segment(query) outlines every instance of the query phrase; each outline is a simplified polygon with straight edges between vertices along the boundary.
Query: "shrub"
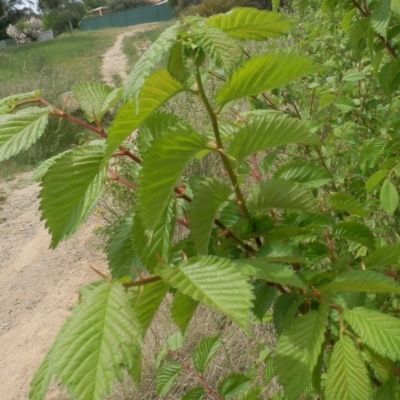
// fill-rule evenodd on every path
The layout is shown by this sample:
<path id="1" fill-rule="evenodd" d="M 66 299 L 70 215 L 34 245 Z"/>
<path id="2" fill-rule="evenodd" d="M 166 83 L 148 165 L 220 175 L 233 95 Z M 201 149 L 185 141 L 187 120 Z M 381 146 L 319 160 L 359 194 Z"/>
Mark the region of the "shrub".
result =
<path id="1" fill-rule="evenodd" d="M 23 44 L 28 43 L 32 41 L 37 41 L 38 34 L 42 31 L 43 27 L 42 21 L 38 18 L 32 17 L 26 20 L 20 20 L 14 25 L 9 25 L 7 28 L 7 34 L 12 38 L 17 41 L 18 44 Z"/>

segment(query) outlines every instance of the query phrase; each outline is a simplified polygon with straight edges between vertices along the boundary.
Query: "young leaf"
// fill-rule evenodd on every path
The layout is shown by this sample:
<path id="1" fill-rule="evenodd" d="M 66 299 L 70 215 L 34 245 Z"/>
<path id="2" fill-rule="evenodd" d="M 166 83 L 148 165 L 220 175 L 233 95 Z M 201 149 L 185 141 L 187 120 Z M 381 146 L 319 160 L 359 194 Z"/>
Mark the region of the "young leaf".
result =
<path id="1" fill-rule="evenodd" d="M 385 64 L 381 69 L 378 74 L 379 85 L 380 84 L 383 91 L 386 96 L 390 96 L 394 94 L 398 89 L 400 85 L 400 74 L 399 70 L 400 66 L 400 61 L 398 58 L 397 60 L 391 61 Z"/>
<path id="2" fill-rule="evenodd" d="M 41 94 L 40 90 L 36 90 L 31 92 L 20 94 L 13 95 L 0 99 L 0 115 L 2 114 L 6 114 L 11 111 L 12 111 L 15 106 L 19 103 L 23 102 L 23 101 L 39 99 L 41 95 Z"/>
<path id="3" fill-rule="evenodd" d="M 143 86 L 144 86 L 146 80 L 154 70 L 159 62 L 161 61 L 165 54 L 169 52 L 175 44 L 178 34 L 181 29 L 179 25 L 173 25 L 165 30 L 159 37 L 145 52 L 134 66 L 128 77 L 125 87 L 125 95 L 128 100 L 134 99 L 138 99 Z"/>
<path id="4" fill-rule="evenodd" d="M 253 295 L 252 288 L 245 275 L 238 269 L 234 263 L 227 259 L 209 256 L 201 256 L 184 261 L 177 267 L 159 264 L 157 270 L 164 280 L 183 293 L 189 296 L 193 299 L 224 313 L 247 332 L 249 332 L 249 321 L 251 313 Z"/>
<path id="5" fill-rule="evenodd" d="M 184 52 L 184 48 L 182 42 L 178 42 L 172 47 L 168 61 L 168 65 L 167 68 L 172 77 L 176 79 L 183 84 L 187 79 L 189 74 L 186 64 L 185 66 Z"/>
<path id="6" fill-rule="evenodd" d="M 216 67 L 221 68 L 229 75 L 243 60 L 243 49 L 236 40 L 231 38 L 222 31 L 211 26 L 197 26 L 195 25 L 191 27 L 190 34 L 196 42 L 203 50 L 207 54 L 208 54 L 216 66 Z"/>
<path id="7" fill-rule="evenodd" d="M 279 54 L 266 54 L 252 58 L 245 62 L 242 67 L 235 71 L 230 78 L 221 88 L 217 95 L 217 102 L 222 105 L 230 101 L 246 97 L 252 96 L 284 86 L 291 82 L 299 79 L 304 76 L 317 72 L 319 68 L 313 64 L 308 58 L 293 54 L 277 53 Z"/>
<path id="8" fill-rule="evenodd" d="M 372 268 L 377 269 L 385 267 L 396 266 L 399 264 L 400 258 L 400 243 L 395 243 L 390 245 L 382 247 L 378 249 L 364 259 L 364 263 L 367 268 Z"/>
<path id="9" fill-rule="evenodd" d="M 207 255 L 212 227 L 217 213 L 221 207 L 228 199 L 232 191 L 230 185 L 225 181 L 214 178 L 210 178 L 203 181 L 194 191 L 190 211 L 190 219 L 191 235 L 198 255 Z"/>
<path id="10" fill-rule="evenodd" d="M 380 198 L 381 206 L 388 215 L 392 215 L 397 208 L 399 203 L 399 196 L 397 191 L 395 187 L 392 182 L 387 178 L 383 183 L 380 193 Z"/>
<path id="11" fill-rule="evenodd" d="M 39 195 L 41 202 L 42 218 L 46 220 L 46 226 L 49 230 L 52 236 L 51 247 L 55 248 L 61 240 L 65 239 L 72 235 L 84 223 L 91 213 L 101 195 L 105 176 L 105 169 L 102 165 L 104 154 L 104 149 L 100 146 L 86 146 L 79 147 L 65 154 L 57 160 L 55 164 L 48 169 L 42 180 L 42 189 Z"/>
<path id="12" fill-rule="evenodd" d="M 181 334 L 183 333 L 179 332 L 176 332 L 170 336 L 167 340 L 167 343 L 170 350 L 174 352 L 178 351 L 184 344 L 186 340 L 186 337 Z"/>
<path id="13" fill-rule="evenodd" d="M 110 271 L 113 279 L 118 279 L 128 275 L 133 279 L 135 279 L 137 275 L 137 270 L 143 270 L 144 268 L 139 257 L 134 249 L 131 235 L 133 218 L 128 218 L 123 221 L 120 224 L 115 235 L 111 237 L 107 247 L 107 257 Z"/>
<path id="14" fill-rule="evenodd" d="M 53 373 L 52 367 L 50 359 L 51 353 L 51 350 L 47 353 L 40 366 L 35 373 L 30 385 L 29 400 L 41 400 L 45 398 L 46 392 L 50 384 Z"/>
<path id="15" fill-rule="evenodd" d="M 267 209 L 273 208 L 318 213 L 318 210 L 312 193 L 303 188 L 299 185 L 282 179 L 270 179 L 254 186 L 251 198 L 251 206 L 257 213 L 264 214 Z"/>
<path id="16" fill-rule="evenodd" d="M 27 149 L 40 138 L 43 134 L 47 125 L 49 115 L 51 111 L 50 108 L 29 107 L 29 108 L 22 109 L 13 114 L 8 114 L 0 115 L 0 162 L 6 160 L 22 151 Z"/>
<path id="17" fill-rule="evenodd" d="M 327 203 L 329 207 L 338 210 L 347 212 L 351 214 L 357 215 L 362 217 L 366 217 L 368 216 L 367 212 L 363 209 L 362 205 L 352 196 L 346 193 L 334 193 L 329 199 Z"/>
<path id="18" fill-rule="evenodd" d="M 324 168 L 320 166 L 304 161 L 294 161 L 288 164 L 283 165 L 275 172 L 274 177 L 276 179 L 280 178 L 286 180 L 299 183 L 302 186 L 306 188 L 317 188 L 324 185 L 332 180 L 332 175 Z"/>
<path id="19" fill-rule="evenodd" d="M 244 375 L 238 374 L 232 374 L 224 378 L 219 387 L 218 393 L 225 399 L 236 397 L 241 394 L 245 392 L 249 387 L 251 383 L 251 378 Z"/>
<path id="20" fill-rule="evenodd" d="M 352 340 L 347 336 L 343 336 L 340 341 L 335 344 L 330 360 L 328 368 L 326 381 L 325 394 L 327 400 L 367 400 L 371 398 L 372 392 L 371 384 L 368 377 L 368 372 L 361 357 Z"/>
<path id="21" fill-rule="evenodd" d="M 299 294 L 295 292 L 281 294 L 276 301 L 273 306 L 273 319 L 275 328 L 279 336 L 284 332 L 288 331 L 295 318 L 295 316 L 299 307 L 304 301 L 304 296 Z"/>
<path id="22" fill-rule="evenodd" d="M 137 192 L 138 200 L 138 211 L 145 226 L 150 229 L 154 229 L 157 225 L 160 218 L 169 203 L 174 187 L 177 183 L 186 165 L 198 152 L 206 147 L 205 139 L 193 131 L 188 131 L 179 127 L 175 130 L 170 132 L 165 135 L 154 140 L 143 161 L 139 177 L 140 185 Z"/>
<path id="23" fill-rule="evenodd" d="M 110 157 L 114 152 L 123 142 L 127 138 L 137 129 L 139 125 L 143 122 L 155 111 L 159 108 L 172 97 L 183 90 L 183 86 L 171 76 L 167 70 L 159 70 L 147 78 L 141 91 L 139 101 L 133 100 L 127 103 L 121 108 L 111 126 L 108 133 L 106 156 Z"/>
<path id="24" fill-rule="evenodd" d="M 335 226 L 332 232 L 332 236 L 349 240 L 360 244 L 368 248 L 373 249 L 375 248 L 375 240 L 371 230 L 364 225 L 360 223 L 352 221 L 345 221 Z"/>
<path id="25" fill-rule="evenodd" d="M 390 19 L 390 14 L 391 0 L 380 0 L 379 2 L 375 3 L 375 5 L 372 9 L 371 21 L 371 25 L 375 32 L 386 38 L 386 34 Z"/>
<path id="26" fill-rule="evenodd" d="M 269 12 L 257 10 L 253 8 L 235 8 L 228 13 L 215 15 L 207 19 L 206 23 L 210 26 L 220 29 L 228 35 L 234 38 L 244 40 L 253 40 L 262 41 L 270 38 L 279 37 L 292 28 L 296 20 L 288 17 L 281 13 Z"/>
<path id="27" fill-rule="evenodd" d="M 269 286 L 265 281 L 261 280 L 257 280 L 253 283 L 255 300 L 254 301 L 253 312 L 256 317 L 262 322 L 263 319 L 266 313 L 271 307 L 273 303 L 277 296 L 277 290 L 274 286 Z"/>
<path id="28" fill-rule="evenodd" d="M 205 395 L 205 391 L 204 387 L 196 387 L 186 392 L 182 398 L 180 399 L 183 400 L 203 400 Z"/>
<path id="29" fill-rule="evenodd" d="M 288 397 L 292 399 L 298 399 L 301 395 L 310 381 L 314 367 L 317 363 L 325 336 L 325 331 L 329 309 L 325 306 L 321 305 L 318 311 L 314 310 L 301 317 L 297 318 L 290 326 L 290 328 L 282 333 L 278 341 L 274 367 L 275 371 L 279 377 L 279 381 L 282 385 Z"/>
<path id="30" fill-rule="evenodd" d="M 194 367 L 198 373 L 203 374 L 209 364 L 219 349 L 221 345 L 221 341 L 219 336 L 213 336 L 215 337 L 210 337 L 202 340 L 196 348 L 193 354 L 193 363 Z"/>
<path id="31" fill-rule="evenodd" d="M 369 270 L 357 270 L 351 271 L 344 272 L 338 276 L 331 282 L 319 288 L 323 293 L 334 292 L 362 292 L 385 293 L 395 293 L 400 294 L 400 286 L 392 279 L 378 272 Z"/>
<path id="32" fill-rule="evenodd" d="M 227 152 L 239 162 L 243 160 L 251 155 L 261 151 L 280 146 L 297 143 L 319 144 L 317 136 L 309 131 L 309 126 L 300 120 L 287 118 L 280 115 L 265 115 L 252 118 L 250 122 L 238 129 L 231 141 Z"/>
<path id="33" fill-rule="evenodd" d="M 386 170 L 382 170 L 378 171 L 369 177 L 366 183 L 366 190 L 367 192 L 371 192 L 382 180 L 386 178 L 390 171 L 391 170 L 384 169 Z"/>
<path id="34" fill-rule="evenodd" d="M 54 345 L 51 358 L 56 377 L 61 381 L 62 387 L 68 388 L 69 394 L 78 400 L 101 400 L 105 394 L 110 393 L 116 379 L 122 379 L 122 367 L 131 368 L 135 361 L 134 356 L 141 345 L 141 339 L 140 328 L 135 313 L 130 306 L 128 292 L 119 284 L 111 284 L 104 282 L 91 291 L 77 308 L 62 330 Z M 117 341 L 118 346 L 114 346 Z"/>
<path id="35" fill-rule="evenodd" d="M 90 82 L 86 82 L 75 85 L 72 89 L 74 99 L 75 99 L 84 113 L 85 117 L 89 122 L 100 121 L 107 111 L 111 109 L 122 96 L 123 92 L 123 88 L 116 88 L 114 89 L 104 84 Z"/>
<path id="36" fill-rule="evenodd" d="M 176 361 L 171 361 L 167 363 L 157 371 L 156 381 L 157 389 L 157 394 L 162 395 L 167 395 L 169 392 L 172 386 L 178 377 L 183 367 L 182 364 Z"/>
<path id="37" fill-rule="evenodd" d="M 400 361 L 400 339 L 399 335 L 400 327 L 400 319 L 372 310 L 361 307 L 356 307 L 351 310 L 345 309 L 344 314 L 345 319 L 360 338 L 362 342 L 366 344 L 372 349 L 382 356 L 390 359 L 393 361 Z"/>
<path id="38" fill-rule="evenodd" d="M 309 4 L 310 0 L 293 0 L 292 2 L 292 6 L 297 13 L 300 16 L 301 20 L 304 16 L 305 11 L 307 7 Z"/>
<path id="39" fill-rule="evenodd" d="M 189 324 L 191 319 L 197 308 L 198 302 L 194 300 L 190 297 L 180 292 L 177 292 L 174 297 L 173 302 L 171 308 L 171 315 L 174 321 L 183 333 L 185 332 Z"/>

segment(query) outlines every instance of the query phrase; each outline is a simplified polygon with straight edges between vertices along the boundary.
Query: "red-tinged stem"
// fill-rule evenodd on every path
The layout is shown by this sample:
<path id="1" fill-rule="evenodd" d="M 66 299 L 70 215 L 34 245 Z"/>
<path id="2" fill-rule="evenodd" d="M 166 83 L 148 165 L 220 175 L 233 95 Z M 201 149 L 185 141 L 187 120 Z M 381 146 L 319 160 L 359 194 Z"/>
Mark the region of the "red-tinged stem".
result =
<path id="1" fill-rule="evenodd" d="M 109 172 L 112 177 L 109 179 L 121 182 L 122 184 L 131 189 L 136 191 L 137 189 L 137 187 L 132 183 L 128 181 L 123 178 L 117 173 L 114 170 L 110 169 L 109 168 Z"/>
<path id="2" fill-rule="evenodd" d="M 138 280 L 130 282 L 126 282 L 122 283 L 123 286 L 127 288 L 132 287 L 141 286 L 152 283 L 158 281 L 162 279 L 160 276 L 153 276 L 155 277 L 146 278 L 142 278 Z"/>

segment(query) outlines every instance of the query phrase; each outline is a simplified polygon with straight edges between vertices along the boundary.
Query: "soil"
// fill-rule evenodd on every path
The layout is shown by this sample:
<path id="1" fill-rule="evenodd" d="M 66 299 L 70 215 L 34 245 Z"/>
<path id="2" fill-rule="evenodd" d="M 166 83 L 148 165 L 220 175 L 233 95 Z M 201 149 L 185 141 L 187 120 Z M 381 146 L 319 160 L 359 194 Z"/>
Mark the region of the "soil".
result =
<path id="1" fill-rule="evenodd" d="M 107 274 L 107 265 L 104 253 L 95 249 L 95 240 L 93 232 L 97 222 L 94 217 L 87 222 L 72 239 L 60 244 L 54 251 L 49 249 L 50 237 L 40 217 L 38 194 L 41 187 L 29 180 L 31 173 L 25 173 L 10 181 L 0 183 L 0 366 L 0 400 L 28 399 L 29 385 L 35 371 L 53 342 L 63 323 L 70 314 L 72 306 L 76 303 L 80 287 L 99 278 L 90 267 L 90 265 Z M 152 28 L 153 24 L 132 27 L 119 35 L 115 43 L 104 55 L 101 71 L 105 82 L 113 86 L 115 74 L 119 76 L 123 82 L 126 78 L 127 59 L 122 51 L 122 39 Z M 59 393 L 57 386 L 53 386 L 49 390 L 46 400 L 58 400 L 66 397 Z"/>

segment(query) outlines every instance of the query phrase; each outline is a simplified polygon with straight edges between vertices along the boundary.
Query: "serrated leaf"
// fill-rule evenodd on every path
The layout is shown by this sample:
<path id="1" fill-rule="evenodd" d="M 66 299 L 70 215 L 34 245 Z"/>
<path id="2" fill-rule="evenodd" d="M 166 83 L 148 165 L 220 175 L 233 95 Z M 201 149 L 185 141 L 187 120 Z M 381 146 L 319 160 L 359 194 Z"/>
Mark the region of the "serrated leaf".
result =
<path id="1" fill-rule="evenodd" d="M 40 90 L 36 90 L 31 92 L 20 94 L 13 95 L 0 99 L 0 115 L 2 114 L 6 114 L 14 109 L 15 106 L 19 103 L 23 102 L 23 101 L 39 99 L 41 95 L 41 94 Z"/>
<path id="2" fill-rule="evenodd" d="M 51 360 L 56 376 L 60 381 L 62 386 L 68 388 L 69 394 L 79 400 L 102 400 L 104 395 L 111 392 L 116 379 L 122 379 L 122 368 L 131 368 L 135 361 L 134 357 L 141 345 L 140 327 L 135 314 L 129 303 L 129 297 L 122 285 L 103 282 L 86 296 L 62 329 L 53 347 Z"/>
<path id="3" fill-rule="evenodd" d="M 257 254 L 257 258 L 261 258 L 268 262 L 297 263 L 307 263 L 307 259 L 301 254 L 297 247 L 294 246 L 287 243 L 277 242 L 271 242 L 263 245 L 259 250 Z"/>
<path id="4" fill-rule="evenodd" d="M 172 334 L 172 335 L 168 337 L 167 342 L 169 349 L 174 352 L 178 351 L 184 344 L 186 340 L 186 337 L 181 334 L 183 333 L 179 332 L 176 332 Z"/>
<path id="5" fill-rule="evenodd" d="M 73 86 L 72 90 L 74 99 L 75 99 L 84 113 L 85 117 L 89 122 L 100 121 L 107 111 L 109 111 L 123 95 L 123 88 L 112 88 L 107 85 L 101 83 L 85 82 Z"/>
<path id="6" fill-rule="evenodd" d="M 332 175 L 324 168 L 320 166 L 304 161 L 295 161 L 288 164 L 283 165 L 275 172 L 274 177 L 276 179 L 278 178 L 291 181 L 296 182 L 307 188 L 317 188 L 324 185 L 332 180 Z"/>
<path id="7" fill-rule="evenodd" d="M 312 373 L 322 349 L 329 308 L 320 304 L 320 309 L 311 311 L 305 315 L 298 318 L 291 324 L 289 329 L 281 334 L 278 341 L 275 360 L 274 369 L 289 399 L 298 399 L 301 395 L 311 379 Z"/>
<path id="8" fill-rule="evenodd" d="M 392 376 L 390 380 L 383 385 L 377 388 L 374 398 L 374 400 L 399 400 L 400 398 L 400 394 L 399 387 L 398 378 Z"/>
<path id="9" fill-rule="evenodd" d="M 390 171 L 391 170 L 384 169 L 386 170 L 382 170 L 378 171 L 369 177 L 366 183 L 366 190 L 367 192 L 371 192 L 382 180 L 386 178 Z"/>
<path id="10" fill-rule="evenodd" d="M 183 367 L 182 364 L 176 361 L 171 361 L 167 363 L 157 371 L 156 379 L 157 389 L 157 394 L 162 395 L 167 395 L 169 392 L 172 386 L 178 377 Z"/>
<path id="11" fill-rule="evenodd" d="M 232 190 L 228 182 L 214 178 L 210 178 L 201 182 L 201 183 L 194 191 L 190 211 L 190 219 L 191 235 L 198 255 L 207 255 L 208 253 L 209 243 L 212 227 L 218 211 L 228 199 L 232 192 Z"/>
<path id="12" fill-rule="evenodd" d="M 207 338 L 202 340 L 196 348 L 193 354 L 193 365 L 197 372 L 202 374 L 206 369 L 219 349 L 221 345 L 220 335 L 216 336 Z"/>
<path id="13" fill-rule="evenodd" d="M 338 96 L 330 93 L 324 93 L 323 95 L 322 93 L 319 103 L 319 109 L 321 110 L 327 107 L 333 103 L 334 103 Z"/>
<path id="14" fill-rule="evenodd" d="M 277 296 L 277 290 L 275 287 L 268 285 L 265 281 L 261 280 L 257 280 L 253 283 L 255 300 L 254 301 L 253 312 L 256 317 L 262 322 L 263 319 L 267 311 L 271 308 L 272 304 Z"/>
<path id="15" fill-rule="evenodd" d="M 196 42 L 213 61 L 217 68 L 221 68 L 229 75 L 243 60 L 243 49 L 236 40 L 231 38 L 221 30 L 208 25 L 202 26 L 191 26 L 190 34 Z"/>
<path id="16" fill-rule="evenodd" d="M 299 294 L 295 292 L 281 294 L 273 305 L 273 319 L 276 331 L 279 336 L 284 332 L 288 330 L 293 322 L 296 314 L 299 307 L 304 301 L 304 296 Z"/>
<path id="17" fill-rule="evenodd" d="M 350 195 L 346 193 L 334 193 L 328 200 L 327 205 L 331 208 L 338 210 L 347 212 L 351 214 L 357 215 L 362 217 L 366 217 L 368 216 L 367 212 L 363 209 L 362 205 L 355 198 Z"/>
<path id="18" fill-rule="evenodd" d="M 45 131 L 47 124 L 49 115 L 51 111 L 50 108 L 29 107 L 18 111 L 13 114 L 8 114 L 0 115 L 0 161 L 6 160 L 22 151 L 27 149 L 41 137 Z"/>
<path id="19" fill-rule="evenodd" d="M 342 80 L 346 82 L 357 82 L 363 79 L 365 79 L 366 76 L 364 72 L 360 71 L 361 72 L 354 72 L 347 74 L 344 76 L 343 76 Z"/>
<path id="20" fill-rule="evenodd" d="M 340 341 L 335 344 L 330 360 L 327 373 L 326 382 L 325 395 L 327 400 L 367 400 L 371 398 L 372 393 L 371 384 L 369 380 L 367 370 L 352 340 L 347 336 L 343 336 Z"/>
<path id="21" fill-rule="evenodd" d="M 293 0 L 292 2 L 292 6 L 293 8 L 300 17 L 301 19 L 305 16 L 304 15 L 306 9 L 309 4 L 309 0 Z"/>
<path id="22" fill-rule="evenodd" d="M 315 200 L 312 193 L 303 188 L 298 184 L 280 179 L 271 179 L 255 185 L 252 189 L 251 202 L 251 207 L 257 212 L 261 214 L 265 213 L 267 209 L 273 208 L 318 213 Z"/>
<path id="23" fill-rule="evenodd" d="M 353 23 L 350 28 L 349 32 L 350 42 L 352 46 L 358 52 L 366 47 L 366 39 L 370 26 L 370 18 L 362 18 Z"/>
<path id="24" fill-rule="evenodd" d="M 173 302 L 171 308 L 171 315 L 174 321 L 177 325 L 180 328 L 181 332 L 185 332 L 190 322 L 192 317 L 196 310 L 198 305 L 198 302 L 194 300 L 190 297 L 180 292 L 177 292 L 174 297 Z"/>
<path id="25" fill-rule="evenodd" d="M 152 73 L 165 54 L 169 52 L 175 44 L 180 30 L 181 29 L 179 25 L 175 25 L 166 29 L 160 36 L 146 51 L 135 65 L 129 75 L 125 87 L 125 95 L 127 99 L 139 99 L 139 95 L 146 80 Z"/>
<path id="26" fill-rule="evenodd" d="M 107 142 L 106 156 L 110 158 L 113 153 L 139 126 L 143 122 L 155 111 L 159 108 L 172 97 L 183 90 L 183 86 L 169 74 L 168 70 L 158 70 L 146 79 L 142 88 L 138 103 L 134 99 L 124 105 L 119 111 L 109 130 Z"/>
<path id="27" fill-rule="evenodd" d="M 399 335 L 400 327 L 400 319 L 372 310 L 362 307 L 356 307 L 351 310 L 345 309 L 344 314 L 345 319 L 360 338 L 362 342 L 366 344 L 372 349 L 382 356 L 391 359 L 392 361 L 396 361 L 400 360 L 400 339 Z"/>
<path id="28" fill-rule="evenodd" d="M 181 399 L 182 400 L 203 400 L 205 395 L 205 391 L 204 387 L 196 387 L 198 388 L 194 388 L 185 393 Z"/>
<path id="29" fill-rule="evenodd" d="M 315 134 L 311 133 L 308 126 L 300 120 L 292 119 L 278 115 L 266 115 L 253 117 L 250 122 L 238 129 L 231 141 L 227 152 L 239 162 L 251 155 L 255 153 L 276 147 L 295 143 L 318 144 L 319 140 Z"/>
<path id="30" fill-rule="evenodd" d="M 379 2 L 375 3 L 372 9 L 371 21 L 371 25 L 375 32 L 379 34 L 384 37 L 386 37 L 387 29 L 389 24 L 390 18 L 390 12 L 391 0 L 380 0 Z"/>
<path id="31" fill-rule="evenodd" d="M 52 236 L 51 247 L 55 248 L 59 242 L 71 236 L 88 218 L 95 206 L 102 192 L 105 175 L 105 169 L 102 165 L 105 150 L 100 146 L 83 146 L 66 153 L 53 164 L 42 178 L 42 189 L 39 195 L 41 199 L 40 210 L 42 210 L 42 217 L 46 222 L 45 224 Z"/>
<path id="32" fill-rule="evenodd" d="M 332 232 L 332 236 L 349 240 L 360 244 L 368 248 L 373 249 L 375 248 L 375 239 L 370 229 L 364 225 L 360 223 L 352 221 L 345 221 L 335 226 Z"/>
<path id="33" fill-rule="evenodd" d="M 141 216 L 143 223 L 147 228 L 152 229 L 156 226 L 162 214 L 169 203 L 174 187 L 177 183 L 186 165 L 198 152 L 206 147 L 205 139 L 193 131 L 189 131 L 178 127 L 176 130 L 169 132 L 165 135 L 154 140 L 143 161 L 139 177 L 140 186 L 137 192 L 138 200 L 138 204 L 137 211 Z"/>
<path id="34" fill-rule="evenodd" d="M 341 97 L 334 102 L 334 106 L 344 113 L 346 113 L 350 111 L 355 109 L 356 107 L 354 103 L 351 98 L 347 97 Z"/>
<path id="35" fill-rule="evenodd" d="M 399 88 L 400 84 L 400 60 L 395 60 L 387 63 L 382 67 L 378 74 L 379 85 L 380 84 L 383 91 L 386 96 L 390 96 L 394 94 Z"/>
<path id="36" fill-rule="evenodd" d="M 127 218 L 120 223 L 116 231 L 115 235 L 111 237 L 107 247 L 107 257 L 110 271 L 113 279 L 115 280 L 129 275 L 132 279 L 135 279 L 137 275 L 137 271 L 143 270 L 144 268 L 139 257 L 134 249 L 131 235 L 133 218 Z"/>
<path id="37" fill-rule="evenodd" d="M 400 243 L 396 243 L 387 246 L 381 247 L 371 254 L 364 259 L 364 263 L 367 268 L 372 268 L 377 269 L 385 267 L 396 266 L 399 264 L 400 254 Z"/>
<path id="38" fill-rule="evenodd" d="M 375 373 L 375 374 L 381 382 L 387 382 L 390 378 L 392 376 L 393 364 L 389 359 L 384 357 L 380 355 L 370 348 L 363 343 L 363 349 L 366 356 L 371 367 Z"/>
<path id="39" fill-rule="evenodd" d="M 42 362 L 40 366 L 36 371 L 32 380 L 30 384 L 29 399 L 32 400 L 41 400 L 45 398 L 46 392 L 50 384 L 53 373 L 50 358 L 51 349 L 46 355 Z"/>
<path id="40" fill-rule="evenodd" d="M 369 270 L 358 270 L 356 271 L 347 271 L 340 274 L 331 282 L 319 288 L 323 293 L 334 292 L 361 292 L 384 293 L 393 293 L 400 294 L 400 286 L 390 278 L 378 272 Z"/>
<path id="41" fill-rule="evenodd" d="M 245 275 L 238 269 L 234 263 L 226 259 L 210 256 L 203 256 L 190 259 L 181 263 L 176 267 L 165 265 L 159 265 L 157 270 L 164 280 L 183 293 L 189 296 L 193 299 L 224 313 L 247 332 L 249 332 L 249 323 L 251 312 L 253 295 L 252 288 Z"/>
<path id="42" fill-rule="evenodd" d="M 392 0 L 391 3 L 391 9 L 395 14 L 400 15 L 400 0 Z"/>
<path id="43" fill-rule="evenodd" d="M 235 8 L 228 13 L 215 15 L 206 20 L 207 24 L 221 30 L 232 37 L 243 40 L 254 40 L 261 41 L 270 38 L 279 37 L 292 28 L 296 20 L 288 17 L 281 13 L 269 12 L 257 10 L 250 8 Z"/>
<path id="44" fill-rule="evenodd" d="M 186 81 L 189 75 L 187 68 L 185 64 L 184 56 L 183 52 L 184 50 L 182 42 L 178 42 L 172 47 L 168 61 L 168 65 L 167 68 L 172 77 L 183 83 Z"/>
<path id="45" fill-rule="evenodd" d="M 62 157 L 68 152 L 71 150 L 66 151 L 58 154 L 48 159 L 39 165 L 30 179 L 35 182 L 40 182 L 43 177 L 51 166 L 55 164 L 57 160 L 58 159 Z"/>
<path id="46" fill-rule="evenodd" d="M 395 187 L 392 182 L 387 178 L 383 183 L 380 192 L 380 200 L 381 206 L 388 215 L 392 215 L 397 208 L 399 203 L 399 196 L 397 191 Z"/>
<path id="47" fill-rule="evenodd" d="M 245 375 L 237 374 L 231 374 L 223 379 L 219 387 L 218 393 L 225 399 L 235 397 L 241 394 L 246 391 L 249 387 L 251 383 L 251 379 Z"/>
<path id="48" fill-rule="evenodd" d="M 217 102 L 222 105 L 230 101 L 246 97 L 252 96 L 284 86 L 291 82 L 299 79 L 304 76 L 309 75 L 318 71 L 319 67 L 315 66 L 308 58 L 293 54 L 280 53 L 276 54 L 267 54 L 251 58 L 243 64 L 243 66 L 235 71 L 230 78 L 221 88 L 217 95 Z"/>

